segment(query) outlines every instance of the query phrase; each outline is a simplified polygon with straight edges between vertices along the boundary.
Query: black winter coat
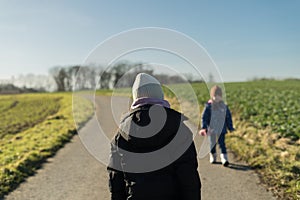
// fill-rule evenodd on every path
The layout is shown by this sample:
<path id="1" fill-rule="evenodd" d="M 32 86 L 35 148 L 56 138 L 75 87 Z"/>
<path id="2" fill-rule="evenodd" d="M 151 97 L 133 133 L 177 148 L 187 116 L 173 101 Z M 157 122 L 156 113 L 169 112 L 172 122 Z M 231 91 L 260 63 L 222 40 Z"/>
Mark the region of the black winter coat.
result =
<path id="1" fill-rule="evenodd" d="M 197 169 L 198 165 L 196 151 L 193 141 L 192 134 L 188 127 L 182 122 L 187 119 L 175 110 L 159 106 L 159 109 L 164 109 L 166 114 L 166 120 L 156 134 L 152 135 L 143 128 L 150 124 L 149 111 L 152 105 L 145 105 L 129 112 L 123 119 L 115 136 L 111 144 L 110 164 L 107 168 L 109 173 L 109 186 L 112 200 L 197 200 L 201 199 L 201 183 Z M 158 156 L 153 159 L 149 157 L 136 158 L 151 152 L 158 152 Z M 163 117 L 159 114 L 154 116 L 150 113 L 151 119 L 155 121 L 155 119 L 159 121 Z M 164 152 L 159 151 L 166 146 L 168 146 Z M 156 166 L 158 162 L 162 166 Z"/>

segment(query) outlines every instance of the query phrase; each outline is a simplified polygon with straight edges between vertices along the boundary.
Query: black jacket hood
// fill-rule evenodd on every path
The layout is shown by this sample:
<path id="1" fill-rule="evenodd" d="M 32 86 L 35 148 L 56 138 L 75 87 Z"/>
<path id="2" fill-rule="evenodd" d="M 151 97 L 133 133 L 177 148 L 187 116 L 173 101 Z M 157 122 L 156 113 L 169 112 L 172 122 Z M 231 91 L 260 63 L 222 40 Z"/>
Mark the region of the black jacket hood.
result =
<path id="1" fill-rule="evenodd" d="M 133 149 L 130 149 L 135 152 L 144 152 L 153 151 L 161 148 L 166 145 L 174 138 L 177 133 L 182 122 L 188 118 L 180 113 L 172 109 L 156 105 L 145 105 L 130 111 L 124 116 L 121 121 L 119 128 L 119 132 L 122 137 L 128 142 Z"/>

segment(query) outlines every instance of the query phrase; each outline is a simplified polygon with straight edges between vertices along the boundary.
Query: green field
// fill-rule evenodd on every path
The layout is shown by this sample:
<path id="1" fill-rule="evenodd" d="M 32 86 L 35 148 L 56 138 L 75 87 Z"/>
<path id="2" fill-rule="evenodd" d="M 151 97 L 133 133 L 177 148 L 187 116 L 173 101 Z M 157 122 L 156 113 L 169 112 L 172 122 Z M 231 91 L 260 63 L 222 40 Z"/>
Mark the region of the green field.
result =
<path id="1" fill-rule="evenodd" d="M 30 95 L 20 98 L 19 96 L 13 96 L 5 97 L 0 99 L 0 113 L 1 111 L 0 120 L 1 124 L 0 129 L 0 138 L 3 138 L 5 135 L 18 133 L 31 127 L 43 121 L 48 116 L 57 112 L 60 106 L 59 101 L 60 97 L 52 98 L 54 97 L 32 96 L 28 96 Z"/>
<path id="2" fill-rule="evenodd" d="M 0 172 L 0 198 L 16 187 L 27 177 L 33 174 L 45 159 L 52 155 L 67 142 L 69 141 L 76 132 L 72 111 L 72 93 L 58 93 L 56 94 L 37 94 L 15 95 L 6 95 L 0 96 Z M 92 106 L 86 99 L 79 109 L 84 110 L 80 119 L 82 123 L 88 119 L 92 112 Z"/>
<path id="3" fill-rule="evenodd" d="M 300 81 L 294 81 L 256 81 L 252 82 L 230 83 L 225 83 L 225 90 L 227 103 L 234 113 L 239 115 L 238 120 L 246 121 L 258 128 L 263 128 L 270 127 L 274 132 L 279 133 L 283 137 L 287 137 L 297 141 L 300 137 L 300 128 L 297 122 L 300 122 Z M 204 83 L 199 84 L 191 84 L 197 96 L 200 106 L 203 106 L 209 98 L 209 93 L 207 87 Z M 182 93 L 187 92 L 185 85 L 174 85 L 170 87 L 182 88 Z M 165 90 L 166 96 L 174 96 L 167 90 Z M 188 101 L 191 97 L 187 95 L 183 95 Z"/>
<path id="4" fill-rule="evenodd" d="M 226 100 L 232 112 L 237 132 L 227 134 L 227 144 L 232 151 L 239 157 L 247 162 L 262 175 L 262 179 L 270 188 L 274 193 L 283 198 L 300 199 L 300 128 L 299 124 L 300 118 L 300 81 L 296 80 L 276 81 L 265 80 L 267 81 L 261 81 L 234 83 L 225 83 L 226 96 Z M 201 114 L 204 105 L 209 98 L 209 93 L 207 87 L 204 83 L 197 83 L 192 85 L 197 97 L 200 107 Z M 188 91 L 186 85 L 173 85 L 168 87 L 177 91 L 177 95 L 183 96 L 188 100 L 192 99 L 191 95 L 185 94 Z M 172 101 L 175 96 L 170 90 L 164 88 L 165 95 Z"/>

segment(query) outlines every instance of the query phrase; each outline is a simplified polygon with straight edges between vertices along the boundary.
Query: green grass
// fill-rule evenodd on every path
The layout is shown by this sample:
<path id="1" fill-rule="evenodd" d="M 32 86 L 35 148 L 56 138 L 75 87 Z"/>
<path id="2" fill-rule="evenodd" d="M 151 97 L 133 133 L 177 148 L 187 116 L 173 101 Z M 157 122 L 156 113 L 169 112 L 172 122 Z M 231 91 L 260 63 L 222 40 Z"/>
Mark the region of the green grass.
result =
<path id="1" fill-rule="evenodd" d="M 111 95 L 113 91 L 108 89 L 104 89 L 102 90 L 97 90 L 95 94 L 98 95 L 107 95 L 105 96 Z"/>
<path id="2" fill-rule="evenodd" d="M 97 90 L 95 94 L 98 95 L 103 95 L 108 96 L 112 95 L 117 96 L 130 96 L 131 94 L 131 88 L 119 88 L 112 90 L 108 89 L 102 90 Z"/>
<path id="3" fill-rule="evenodd" d="M 6 105 L 0 107 L 8 107 L 9 103 L 5 100 L 11 100 L 20 102 L 20 105 L 26 104 L 28 108 L 19 107 L 17 106 L 13 107 L 11 112 L 15 113 L 16 121 L 20 122 L 18 112 L 22 116 L 24 121 L 27 121 L 26 126 L 19 132 L 3 133 L 0 143 L 0 198 L 15 188 L 27 177 L 35 173 L 35 170 L 40 167 L 41 163 L 51 156 L 68 141 L 69 141 L 76 132 L 76 130 L 72 113 L 72 97 L 71 93 L 59 93 L 55 94 L 40 94 L 28 95 L 6 96 L 1 96 L 1 101 L 3 98 Z M 93 111 L 92 106 L 88 100 L 85 100 L 81 105 L 81 112 L 82 116 L 79 119 L 82 123 L 88 119 Z M 3 109 L 1 115 L 5 115 L 10 110 Z M 41 117 L 35 118 L 30 113 L 33 113 Z M 9 115 L 12 122 L 14 121 L 13 115 Z M 30 99 L 33 99 L 32 104 L 30 103 Z M 31 112 L 27 114 L 21 112 Z M 28 118 L 33 118 L 33 120 Z"/>
<path id="4" fill-rule="evenodd" d="M 18 101 L 14 100 L 10 99 L 12 98 L 3 97 L 1 98 L 0 99 L 0 112 L 3 112 L 12 108 L 18 104 Z"/>
<path id="5" fill-rule="evenodd" d="M 51 96 L 32 96 L 26 95 L 28 96 L 11 96 L 8 98 L 0 99 L 0 124 L 1 122 L 0 129 L 0 138 L 4 138 L 4 135 L 18 133 L 34 126 L 42 121 L 48 116 L 57 112 L 60 106 L 58 102 L 60 98 Z"/>
<path id="6" fill-rule="evenodd" d="M 225 85 L 227 102 L 233 114 L 236 131 L 227 135 L 227 142 L 229 147 L 237 156 L 246 161 L 259 172 L 263 181 L 268 185 L 275 194 L 282 198 L 289 199 L 300 199 L 300 131 L 299 127 L 300 115 L 300 106 L 299 102 L 300 96 L 300 81 L 292 80 L 288 81 L 262 81 L 235 83 L 226 83 Z M 200 107 L 200 113 L 202 112 L 204 105 L 209 98 L 209 91 L 204 83 L 192 84 L 197 96 Z M 186 85 L 174 85 L 169 87 L 176 87 L 181 96 L 184 96 L 186 100 L 191 100 L 192 97 L 187 94 Z M 173 93 L 164 87 L 165 94 L 170 101 L 175 104 L 175 109 L 178 109 L 178 103 Z"/>

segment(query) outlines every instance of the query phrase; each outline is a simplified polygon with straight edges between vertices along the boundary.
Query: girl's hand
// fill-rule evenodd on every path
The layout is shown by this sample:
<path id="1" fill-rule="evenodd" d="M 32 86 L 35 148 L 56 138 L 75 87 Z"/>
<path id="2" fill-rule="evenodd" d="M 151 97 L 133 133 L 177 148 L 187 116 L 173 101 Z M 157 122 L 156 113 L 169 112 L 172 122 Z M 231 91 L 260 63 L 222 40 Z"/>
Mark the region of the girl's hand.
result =
<path id="1" fill-rule="evenodd" d="M 202 136 L 206 136 L 207 135 L 206 130 L 207 129 L 201 129 L 199 132 L 200 135 Z"/>
<path id="2" fill-rule="evenodd" d="M 207 133 L 208 136 L 213 134 L 214 133 L 214 129 L 213 129 L 209 127 Z"/>

